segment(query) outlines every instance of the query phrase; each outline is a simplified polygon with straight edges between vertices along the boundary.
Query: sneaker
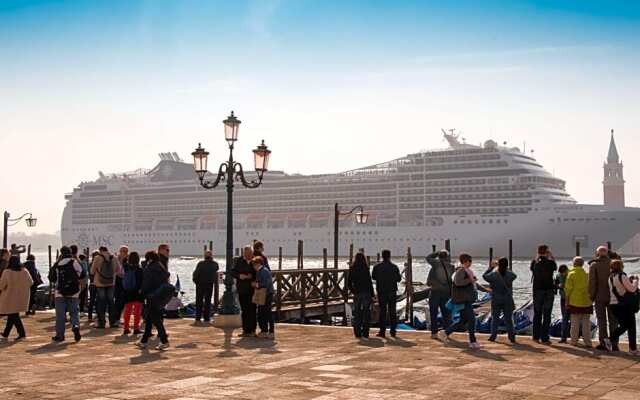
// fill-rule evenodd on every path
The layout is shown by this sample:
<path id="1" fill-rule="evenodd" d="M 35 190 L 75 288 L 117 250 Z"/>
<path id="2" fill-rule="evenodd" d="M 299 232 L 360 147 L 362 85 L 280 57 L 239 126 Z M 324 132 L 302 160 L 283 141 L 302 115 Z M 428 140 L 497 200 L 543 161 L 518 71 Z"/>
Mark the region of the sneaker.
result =
<path id="1" fill-rule="evenodd" d="M 134 344 L 140 349 L 147 349 L 148 345 L 148 343 L 146 342 L 139 341 Z"/>
<path id="2" fill-rule="evenodd" d="M 20 335 L 14 339 L 16 340 L 14 341 L 20 341 L 26 339 L 26 335 Z"/>
<path id="3" fill-rule="evenodd" d="M 63 342 L 65 340 L 64 337 L 61 337 L 55 336 L 50 339 L 54 342 Z"/>
<path id="4" fill-rule="evenodd" d="M 640 351 L 638 350 L 630 350 L 629 353 L 632 356 L 640 356 Z"/>
<path id="5" fill-rule="evenodd" d="M 608 352 L 611 352 L 613 348 L 612 349 L 612 344 L 610 340 L 608 339 L 604 339 L 604 345 L 605 347 Z"/>
<path id="6" fill-rule="evenodd" d="M 74 335 L 74 339 L 76 343 L 80 341 L 81 339 L 81 335 L 79 327 L 76 327 L 72 329 Z"/>
<path id="7" fill-rule="evenodd" d="M 170 345 L 167 341 L 166 343 L 162 343 L 158 344 L 155 348 L 156 350 L 163 351 L 169 348 L 170 346 Z"/>
<path id="8" fill-rule="evenodd" d="M 449 337 L 446 333 L 445 331 L 439 331 L 437 335 L 440 340 L 445 344 L 447 344 L 449 341 Z"/>
<path id="9" fill-rule="evenodd" d="M 469 344 L 469 348 L 473 350 L 477 350 L 482 348 L 482 346 L 477 342 L 470 342 Z"/>
<path id="10" fill-rule="evenodd" d="M 542 342 L 543 345 L 550 346 L 552 345 L 552 342 L 550 340 L 546 340 Z"/>

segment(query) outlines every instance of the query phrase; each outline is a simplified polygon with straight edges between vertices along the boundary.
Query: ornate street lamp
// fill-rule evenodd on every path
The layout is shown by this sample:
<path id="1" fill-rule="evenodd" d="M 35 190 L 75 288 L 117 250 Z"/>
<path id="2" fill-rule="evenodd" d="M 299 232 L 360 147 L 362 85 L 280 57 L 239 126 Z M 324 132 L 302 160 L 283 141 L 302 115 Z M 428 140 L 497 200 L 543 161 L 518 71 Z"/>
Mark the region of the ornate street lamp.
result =
<path id="1" fill-rule="evenodd" d="M 24 219 L 28 227 L 35 227 L 37 222 L 37 218 L 34 218 L 31 213 L 26 213 L 19 217 L 20 218 L 10 219 L 10 213 L 6 211 L 4 212 L 3 227 L 3 248 L 7 248 L 8 236 L 8 227 L 13 226 L 17 224 Z"/>
<path id="2" fill-rule="evenodd" d="M 366 224 L 368 220 L 368 213 L 365 213 L 363 206 L 360 205 L 355 207 L 348 212 L 340 212 L 339 205 L 338 203 L 335 203 L 334 212 L 334 268 L 338 269 L 339 235 L 339 218 L 342 216 L 347 216 L 355 213 L 355 220 L 358 225 Z"/>
<path id="3" fill-rule="evenodd" d="M 246 188 L 256 188 L 261 185 L 264 174 L 267 170 L 271 152 L 263 141 L 254 151 L 254 169 L 258 178 L 248 181 L 245 176 L 243 166 L 233 158 L 234 145 L 238 138 L 238 132 L 241 121 L 237 119 L 232 111 L 230 116 L 223 121 L 225 136 L 230 151 L 228 161 L 221 163 L 214 181 L 205 178 L 208 173 L 208 159 L 209 153 L 199 144 L 192 154 L 194 161 L 194 169 L 203 188 L 212 189 L 218 186 L 221 181 L 226 181 L 227 203 L 227 226 L 226 257 L 225 290 L 220 304 L 219 315 L 235 315 L 239 313 L 233 293 L 233 278 L 231 274 L 233 263 L 233 190 L 235 181 L 239 181 Z"/>

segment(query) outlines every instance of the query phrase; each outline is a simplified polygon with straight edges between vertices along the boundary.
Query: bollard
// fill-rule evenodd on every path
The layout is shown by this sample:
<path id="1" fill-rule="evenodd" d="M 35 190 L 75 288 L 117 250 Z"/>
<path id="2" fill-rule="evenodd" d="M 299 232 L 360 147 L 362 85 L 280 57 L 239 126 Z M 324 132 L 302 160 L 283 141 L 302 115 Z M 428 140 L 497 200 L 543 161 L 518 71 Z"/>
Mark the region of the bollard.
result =
<path id="1" fill-rule="evenodd" d="M 212 251 L 213 251 L 213 241 L 209 241 L 209 250 Z"/>
<path id="2" fill-rule="evenodd" d="M 450 239 L 446 239 L 445 244 L 445 248 L 450 255 L 451 255 L 451 243 Z"/>
<path id="3" fill-rule="evenodd" d="M 508 250 L 509 252 L 509 270 L 512 270 L 513 262 L 513 240 L 510 239 L 509 242 Z"/>
<path id="4" fill-rule="evenodd" d="M 282 270 L 283 251 L 282 247 L 279 247 L 278 250 L 278 270 Z"/>
<path id="5" fill-rule="evenodd" d="M 327 269 L 328 265 L 328 255 L 327 248 L 323 248 L 323 269 Z"/>
<path id="6" fill-rule="evenodd" d="M 612 249 L 612 242 L 610 241 L 607 242 L 607 247 L 610 252 Z"/>
<path id="7" fill-rule="evenodd" d="M 581 249 L 581 245 L 579 241 L 576 241 L 575 246 L 576 256 L 580 256 Z"/>
<path id="8" fill-rule="evenodd" d="M 412 258 L 411 247 L 408 247 L 407 252 L 407 259 L 405 273 L 405 281 L 406 307 L 406 311 L 407 321 L 409 325 L 413 326 L 413 290 L 412 267 Z M 389 312 L 393 312 L 390 309 Z"/>
<path id="9" fill-rule="evenodd" d="M 304 241 L 302 240 L 300 240 L 300 269 L 303 269 L 304 267 Z"/>
<path id="10" fill-rule="evenodd" d="M 303 242 L 302 240 L 298 240 L 297 257 L 297 269 L 301 270 L 302 268 L 303 270 Z"/>
<path id="11" fill-rule="evenodd" d="M 489 266 L 490 266 L 492 261 L 494 257 L 494 252 L 493 247 L 490 247 L 489 250 Z"/>

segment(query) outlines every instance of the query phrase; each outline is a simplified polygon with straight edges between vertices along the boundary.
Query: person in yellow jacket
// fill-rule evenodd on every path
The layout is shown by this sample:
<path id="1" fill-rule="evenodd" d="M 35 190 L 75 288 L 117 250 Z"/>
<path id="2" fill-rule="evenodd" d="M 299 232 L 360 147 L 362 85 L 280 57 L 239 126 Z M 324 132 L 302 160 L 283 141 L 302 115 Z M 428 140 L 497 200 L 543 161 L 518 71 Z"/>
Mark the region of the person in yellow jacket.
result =
<path id="1" fill-rule="evenodd" d="M 584 269 L 584 260 L 580 257 L 575 257 L 573 261 L 573 267 L 568 274 L 566 280 L 564 288 L 567 306 L 567 310 L 570 314 L 571 327 L 570 332 L 571 340 L 571 344 L 575 346 L 577 345 L 581 330 L 584 343 L 587 348 L 592 348 L 591 335 L 591 324 L 590 317 L 593 312 L 593 305 L 589 295 L 589 275 Z"/>

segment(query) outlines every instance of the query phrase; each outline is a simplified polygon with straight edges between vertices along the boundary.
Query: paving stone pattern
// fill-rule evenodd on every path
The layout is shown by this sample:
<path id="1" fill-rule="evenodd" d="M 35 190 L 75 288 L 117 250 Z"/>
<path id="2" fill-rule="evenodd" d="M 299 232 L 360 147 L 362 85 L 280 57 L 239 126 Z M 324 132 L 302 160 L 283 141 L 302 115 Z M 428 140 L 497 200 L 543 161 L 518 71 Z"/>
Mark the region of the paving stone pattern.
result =
<path id="1" fill-rule="evenodd" d="M 26 341 L 0 343 L 0 399 L 81 399 L 102 400 L 125 399 L 183 400 L 192 399 L 275 399 L 358 400 L 481 399 L 575 399 L 640 400 L 640 360 L 626 355 L 611 355 L 563 345 L 548 347 L 536 344 L 523 337 L 516 347 L 503 343 L 490 344 L 480 335 L 484 348 L 480 351 L 467 350 L 464 335 L 459 335 L 447 346 L 430 338 L 426 333 L 401 332 L 398 339 L 359 341 L 353 338 L 350 329 L 278 324 L 276 343 L 264 339 L 242 338 L 210 326 L 195 326 L 188 320 L 167 320 L 171 346 L 170 351 L 140 350 L 133 345 L 135 337 L 122 337 L 119 330 L 93 330 L 83 321 L 83 340 L 79 343 L 52 344 L 53 314 L 44 314 L 24 319 L 29 337 Z"/>

